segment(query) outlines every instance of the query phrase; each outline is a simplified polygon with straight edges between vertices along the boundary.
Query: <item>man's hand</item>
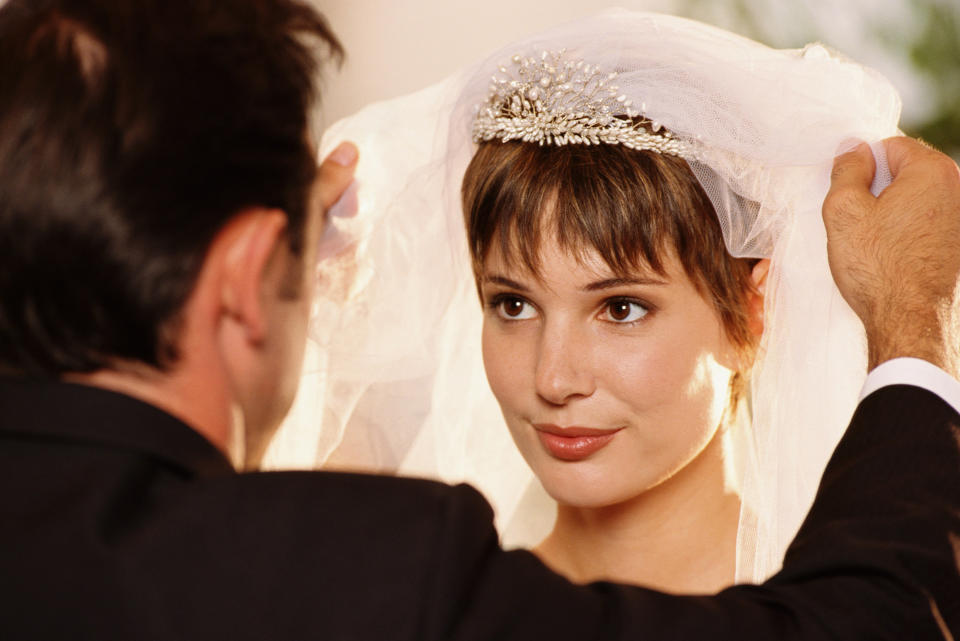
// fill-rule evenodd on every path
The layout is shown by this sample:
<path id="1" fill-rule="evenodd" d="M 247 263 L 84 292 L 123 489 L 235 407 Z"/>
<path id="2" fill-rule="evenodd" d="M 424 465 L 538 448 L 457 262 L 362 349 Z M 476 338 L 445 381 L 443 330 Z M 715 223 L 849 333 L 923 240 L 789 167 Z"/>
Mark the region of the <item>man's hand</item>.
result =
<path id="1" fill-rule="evenodd" d="M 325 230 L 319 242 L 317 258 L 321 263 L 341 254 L 353 244 L 351 240 L 338 233 L 332 222 L 331 217 L 349 217 L 355 215 L 358 208 L 356 184 L 354 179 L 358 158 L 358 150 L 351 142 L 342 142 L 325 158 L 318 169 L 317 190 L 319 205 L 322 211 Z"/>
<path id="2" fill-rule="evenodd" d="M 822 210 L 827 232 L 830 267 L 839 290 L 863 322 L 867 332 L 870 368 L 895 357 L 910 356 L 925 359 L 957 376 L 960 363 L 957 324 L 957 287 L 960 274 L 960 168 L 948 157 L 909 138 L 899 137 L 884 141 L 893 181 L 876 199 L 869 191 L 875 167 L 869 147 L 865 144 L 835 159 L 831 186 Z"/>
<path id="3" fill-rule="evenodd" d="M 354 177 L 358 160 L 358 150 L 351 142 L 342 142 L 326 157 L 319 167 L 317 192 L 324 218 L 325 228 L 317 247 L 317 284 L 322 286 L 317 290 L 318 295 L 334 301 L 343 302 L 350 294 L 356 274 L 355 239 L 348 233 L 343 233 L 332 219 L 351 217 L 358 212 L 357 191 Z"/>
<path id="4" fill-rule="evenodd" d="M 319 168 L 318 179 L 319 183 L 318 188 L 322 211 L 326 214 L 345 192 L 353 180 L 358 158 L 358 150 L 351 142 L 344 142 L 339 145 L 324 159 Z"/>

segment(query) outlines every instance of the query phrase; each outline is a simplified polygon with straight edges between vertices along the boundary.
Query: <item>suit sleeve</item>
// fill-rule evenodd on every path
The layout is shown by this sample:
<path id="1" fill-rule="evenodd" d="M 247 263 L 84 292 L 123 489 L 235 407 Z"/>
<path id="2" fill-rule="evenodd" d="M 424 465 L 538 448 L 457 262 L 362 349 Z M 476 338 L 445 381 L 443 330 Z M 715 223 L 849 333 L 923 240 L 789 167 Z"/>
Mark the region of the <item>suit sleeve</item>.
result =
<path id="1" fill-rule="evenodd" d="M 958 414 L 936 395 L 917 387 L 896 384 L 874 392 L 861 403 L 826 470 L 812 510 L 788 551 L 783 570 L 762 586 L 735 586 L 711 597 L 686 597 L 606 583 L 578 587 L 551 573 L 530 552 L 502 552 L 489 523 L 489 510 L 475 494 L 464 490 L 449 504 L 436 545 L 431 614 L 424 638 L 468 640 L 481 639 L 581 639 L 845 640 L 935 640 L 960 638 L 960 431 Z"/>
<path id="2" fill-rule="evenodd" d="M 812 594 L 796 598 L 815 617 L 821 612 L 835 612 L 837 638 L 852 638 L 861 619 L 874 621 L 876 638 L 956 638 L 960 632 L 960 418 L 955 410 L 939 396 L 917 386 L 893 385 L 875 391 L 862 401 L 825 472 L 814 505 L 785 557 L 784 570 L 769 583 L 796 592 L 796 586 L 811 582 L 822 585 L 825 595 Z M 827 576 L 848 572 L 851 577 L 828 582 Z"/>

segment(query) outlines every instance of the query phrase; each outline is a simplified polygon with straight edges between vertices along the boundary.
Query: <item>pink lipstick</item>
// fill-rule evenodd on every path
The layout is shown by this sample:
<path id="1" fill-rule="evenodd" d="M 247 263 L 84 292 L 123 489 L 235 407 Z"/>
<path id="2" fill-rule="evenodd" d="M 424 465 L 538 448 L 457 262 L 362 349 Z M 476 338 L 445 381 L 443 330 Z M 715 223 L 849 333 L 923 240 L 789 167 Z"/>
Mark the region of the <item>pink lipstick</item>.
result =
<path id="1" fill-rule="evenodd" d="M 577 461 L 585 459 L 607 445 L 621 428 L 610 430 L 606 430 L 578 427 L 570 427 L 562 428 L 558 426 L 549 424 L 535 424 L 534 427 L 543 446 L 555 458 L 566 461 Z"/>

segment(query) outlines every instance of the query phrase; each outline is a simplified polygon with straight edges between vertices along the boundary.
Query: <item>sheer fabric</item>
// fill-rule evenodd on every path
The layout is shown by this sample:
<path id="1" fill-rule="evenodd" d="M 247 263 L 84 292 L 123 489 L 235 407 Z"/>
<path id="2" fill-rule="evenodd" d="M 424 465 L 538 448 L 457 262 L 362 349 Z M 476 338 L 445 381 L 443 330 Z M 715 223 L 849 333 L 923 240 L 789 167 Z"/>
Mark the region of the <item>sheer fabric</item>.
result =
<path id="1" fill-rule="evenodd" d="M 330 234 L 352 239 L 353 248 L 321 267 L 311 352 L 295 409 L 270 452 L 274 466 L 294 463 L 425 476 L 476 484 L 494 504 L 506 544 L 535 544 L 551 523 L 549 504 L 514 447 L 484 377 L 480 353 L 481 310 L 472 278 L 459 199 L 460 180 L 472 154 L 471 124 L 493 76 L 512 56 L 564 50 L 566 55 L 618 74 L 614 84 L 646 115 L 696 147 L 696 157 L 687 161 L 712 200 L 732 255 L 773 259 L 766 288 L 765 329 L 751 379 L 750 414 L 731 434 L 731 446 L 744 504 L 738 539 L 738 581 L 760 580 L 775 572 L 814 495 L 821 472 L 853 410 L 866 365 L 864 330 L 831 281 L 820 212 L 836 150 L 852 138 L 874 142 L 897 133 L 900 104 L 896 91 L 882 76 L 815 43 L 801 50 L 776 50 L 705 24 L 670 16 L 614 10 L 548 31 L 502 49 L 480 63 L 418 93 L 371 106 L 331 127 L 325 134 L 321 155 L 346 138 L 358 143 L 362 155 L 357 174 L 357 215 L 333 218 Z"/>

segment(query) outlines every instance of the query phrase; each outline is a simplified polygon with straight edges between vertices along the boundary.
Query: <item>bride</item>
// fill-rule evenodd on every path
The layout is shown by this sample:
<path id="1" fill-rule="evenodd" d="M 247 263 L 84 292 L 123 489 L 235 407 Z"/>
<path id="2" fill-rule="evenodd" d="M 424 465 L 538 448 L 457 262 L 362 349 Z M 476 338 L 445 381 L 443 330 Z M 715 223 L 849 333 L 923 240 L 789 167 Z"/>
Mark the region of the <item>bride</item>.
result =
<path id="1" fill-rule="evenodd" d="M 900 100 L 885 79 L 814 44 L 801 51 L 777 51 L 707 25 L 673 17 L 616 10 L 514 43 L 476 66 L 411 96 L 371 106 L 327 131 L 321 153 L 347 137 L 360 146 L 355 216 L 334 212 L 325 242 L 330 253 L 352 242 L 353 250 L 324 265 L 315 315 L 336 331 L 314 337 L 297 404 L 271 452 L 275 462 L 298 452 L 327 467 L 422 475 L 473 482 L 491 498 L 506 542 L 532 545 L 544 561 L 575 581 L 611 578 L 685 592 L 709 592 L 738 581 L 760 581 L 775 572 L 815 493 L 820 474 L 853 408 L 865 369 L 863 331 L 830 280 L 820 209 L 833 156 L 852 138 L 874 141 L 895 134 Z M 551 514 L 517 449 L 559 507 Z"/>
<path id="2" fill-rule="evenodd" d="M 725 470 L 744 384 L 762 326 L 762 294 L 768 262 L 730 257 L 710 201 L 678 152 L 662 147 L 673 140 L 650 130 L 650 122 L 623 121 L 617 142 L 557 146 L 499 139 L 516 118 L 497 96 L 493 110 L 479 119 L 477 130 L 485 139 L 465 173 L 462 199 L 476 282 L 485 308 L 482 341 L 487 376 L 517 446 L 559 508 L 552 532 L 534 551 L 555 570 L 580 582 L 605 579 L 633 582 L 677 592 L 713 592 L 732 583 L 740 508 L 735 479 Z M 550 58 L 549 66 L 563 68 L 567 63 Z"/>

